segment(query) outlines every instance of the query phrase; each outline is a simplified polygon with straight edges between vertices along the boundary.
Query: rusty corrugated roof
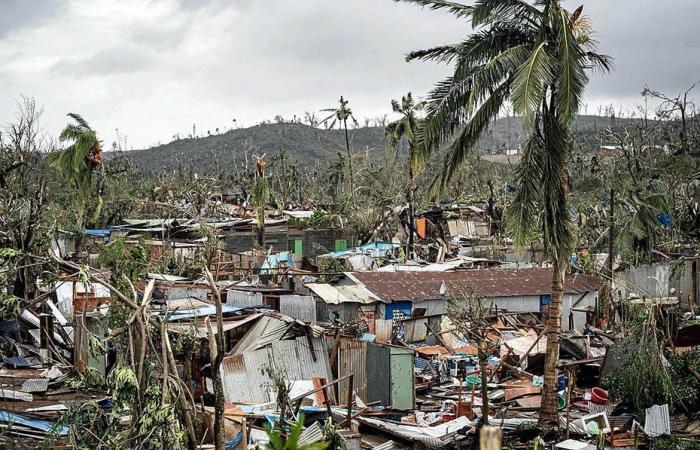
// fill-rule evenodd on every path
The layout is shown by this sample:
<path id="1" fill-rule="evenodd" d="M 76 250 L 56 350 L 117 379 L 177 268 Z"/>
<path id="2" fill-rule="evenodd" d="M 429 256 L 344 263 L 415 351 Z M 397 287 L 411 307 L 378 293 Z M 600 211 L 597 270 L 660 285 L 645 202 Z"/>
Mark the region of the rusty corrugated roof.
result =
<path id="1" fill-rule="evenodd" d="M 384 301 L 406 300 L 417 301 L 442 298 L 440 290 L 443 281 L 447 287 L 447 295 L 473 294 L 487 298 L 542 295 L 551 294 L 552 268 L 534 269 L 490 269 L 466 271 L 441 272 L 357 272 L 352 275 L 372 292 Z M 586 292 L 599 290 L 602 280 L 594 275 L 567 275 L 564 292 L 568 294 L 582 294 Z"/>

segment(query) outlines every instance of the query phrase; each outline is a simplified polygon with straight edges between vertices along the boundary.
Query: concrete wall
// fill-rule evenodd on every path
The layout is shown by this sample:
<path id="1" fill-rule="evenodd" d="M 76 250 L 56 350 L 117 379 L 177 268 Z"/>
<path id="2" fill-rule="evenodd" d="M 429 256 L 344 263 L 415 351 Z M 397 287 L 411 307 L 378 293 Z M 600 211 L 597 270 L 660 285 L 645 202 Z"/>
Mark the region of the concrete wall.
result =
<path id="1" fill-rule="evenodd" d="M 614 294 L 614 299 L 626 299 L 632 297 L 664 297 L 669 296 L 670 282 L 670 265 L 666 263 L 659 263 L 657 264 L 645 265 L 629 268 L 618 274 L 615 285 Z"/>
<path id="2" fill-rule="evenodd" d="M 348 248 L 355 246 L 355 239 L 348 230 L 340 229 L 328 229 L 322 230 L 310 229 L 304 230 L 291 229 L 286 230 L 266 232 L 265 239 L 267 248 L 272 247 L 274 252 L 293 250 L 293 242 L 298 239 L 302 239 L 302 252 L 304 257 L 313 258 L 320 254 L 335 251 L 335 239 L 346 239 Z M 225 250 L 234 253 L 242 253 L 251 249 L 256 245 L 256 232 L 230 232 L 225 238 Z"/>

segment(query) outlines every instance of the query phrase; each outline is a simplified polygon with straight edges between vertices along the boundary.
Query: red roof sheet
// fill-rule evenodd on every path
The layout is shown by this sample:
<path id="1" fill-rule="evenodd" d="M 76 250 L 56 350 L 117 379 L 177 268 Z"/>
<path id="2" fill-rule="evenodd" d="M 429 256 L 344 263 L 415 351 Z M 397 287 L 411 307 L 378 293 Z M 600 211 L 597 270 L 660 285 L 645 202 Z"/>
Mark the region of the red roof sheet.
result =
<path id="1" fill-rule="evenodd" d="M 446 272 L 357 272 L 352 274 L 372 292 L 385 301 L 402 300 L 418 301 L 441 298 L 440 290 L 443 280 L 446 284 L 448 296 L 470 293 L 487 298 L 521 296 L 535 296 L 551 294 L 552 269 L 492 269 Z M 569 275 L 566 279 L 564 292 L 568 294 L 581 294 L 591 291 L 597 291 L 601 285 L 601 278 L 589 275 Z"/>

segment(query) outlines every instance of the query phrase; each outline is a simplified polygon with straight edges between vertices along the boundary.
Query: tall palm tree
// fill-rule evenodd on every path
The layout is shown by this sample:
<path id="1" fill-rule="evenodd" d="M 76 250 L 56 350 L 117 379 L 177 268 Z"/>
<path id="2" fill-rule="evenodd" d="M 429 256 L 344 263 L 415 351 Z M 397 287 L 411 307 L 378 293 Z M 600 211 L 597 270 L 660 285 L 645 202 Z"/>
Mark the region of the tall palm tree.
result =
<path id="1" fill-rule="evenodd" d="M 388 124 L 385 129 L 385 136 L 389 146 L 398 153 L 400 148 L 399 144 L 403 138 L 407 139 L 409 154 L 408 168 L 409 182 L 406 192 L 406 198 L 408 206 L 408 227 L 407 254 L 408 258 L 412 254 L 414 242 L 414 226 L 413 219 L 415 211 L 415 194 L 416 188 L 415 179 L 424 168 L 428 156 L 422 143 L 419 139 L 419 127 L 421 120 L 418 116 L 419 112 L 424 109 L 424 102 L 415 103 L 410 92 L 402 97 L 400 103 L 397 99 L 391 102 L 393 112 L 402 115 L 399 119 Z"/>
<path id="2" fill-rule="evenodd" d="M 251 203 L 256 212 L 256 220 L 257 244 L 260 250 L 265 251 L 265 210 L 270 198 L 270 192 L 267 180 L 265 176 L 265 169 L 266 163 L 265 158 L 265 153 L 261 156 L 253 155 L 256 161 L 256 168 L 253 187 L 251 197 Z"/>
<path id="3" fill-rule="evenodd" d="M 339 107 L 335 108 L 323 109 L 322 112 L 333 112 L 319 123 L 329 124 L 327 128 L 332 129 L 337 123 L 339 127 L 344 128 L 345 141 L 347 153 L 350 187 L 350 195 L 354 200 L 354 181 L 352 161 L 352 156 L 349 141 L 348 127 L 347 123 L 349 119 L 356 125 L 359 125 L 353 114 L 351 109 L 348 105 L 349 102 L 341 96 L 339 100 Z"/>
<path id="4" fill-rule="evenodd" d="M 60 151 L 47 156 L 50 166 L 64 175 L 77 191 L 82 201 L 87 201 L 93 192 L 93 174 L 102 167 L 102 144 L 96 133 L 81 116 L 75 113 L 67 114 L 75 123 L 67 124 L 59 136 L 59 142 L 70 142 L 70 146 Z M 98 190 L 92 218 L 93 223 L 97 220 L 101 211 L 103 200 Z"/>
<path id="5" fill-rule="evenodd" d="M 443 0 L 398 0 L 436 9 L 445 9 L 462 19 L 468 19 L 474 32 L 461 42 L 410 53 L 406 59 L 454 63 L 454 73 L 438 83 L 429 95 L 422 137 L 427 150 L 435 151 L 442 143 L 449 142 L 443 157 L 442 168 L 433 182 L 434 189 L 443 189 L 482 135 L 507 102 L 511 102 L 515 112 L 522 117 L 529 134 L 522 159 L 517 169 L 518 192 L 508 211 L 509 229 L 517 245 L 522 248 L 529 242 L 535 231 L 541 230 L 543 241 L 553 264 L 552 295 L 546 321 L 547 350 L 540 426 L 549 429 L 557 426 L 556 375 L 561 327 L 561 306 L 565 274 L 574 239 L 567 207 L 568 189 L 567 159 L 571 140 L 571 123 L 580 105 L 584 90 L 589 80 L 589 69 L 611 70 L 611 58 L 597 53 L 589 21 L 582 15 L 582 6 L 570 14 L 558 0 L 478 0 L 469 5 Z"/>

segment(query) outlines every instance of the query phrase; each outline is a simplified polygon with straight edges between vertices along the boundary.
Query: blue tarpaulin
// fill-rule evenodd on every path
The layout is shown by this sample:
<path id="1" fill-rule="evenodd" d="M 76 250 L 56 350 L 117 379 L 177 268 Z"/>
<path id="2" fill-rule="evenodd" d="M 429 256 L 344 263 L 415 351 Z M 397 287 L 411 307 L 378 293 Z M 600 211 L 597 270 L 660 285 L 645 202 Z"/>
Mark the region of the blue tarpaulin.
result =
<path id="1" fill-rule="evenodd" d="M 323 256 L 327 256 L 335 258 L 348 255 L 357 254 L 369 254 L 373 256 L 380 257 L 386 256 L 386 254 L 396 248 L 402 247 L 401 245 L 392 243 L 382 242 L 375 242 L 373 243 L 368 243 L 361 246 L 348 249 L 343 251 L 331 252 Z"/>
<path id="2" fill-rule="evenodd" d="M 69 433 L 69 427 L 65 426 L 57 426 L 52 422 L 44 420 L 30 418 L 17 414 L 6 411 L 0 411 L 0 422 L 10 424 L 17 424 L 48 433 L 53 433 L 63 437 Z"/>
<path id="3" fill-rule="evenodd" d="M 261 267 L 260 273 L 269 273 L 278 268 L 280 263 L 284 263 L 287 267 L 292 267 L 294 263 L 292 258 L 290 252 L 287 251 L 276 254 L 272 254 L 268 255 Z"/>
<path id="4" fill-rule="evenodd" d="M 103 238 L 107 238 L 110 237 L 112 230 L 111 228 L 106 228 L 102 229 L 84 229 L 83 234 L 90 236 Z"/>

